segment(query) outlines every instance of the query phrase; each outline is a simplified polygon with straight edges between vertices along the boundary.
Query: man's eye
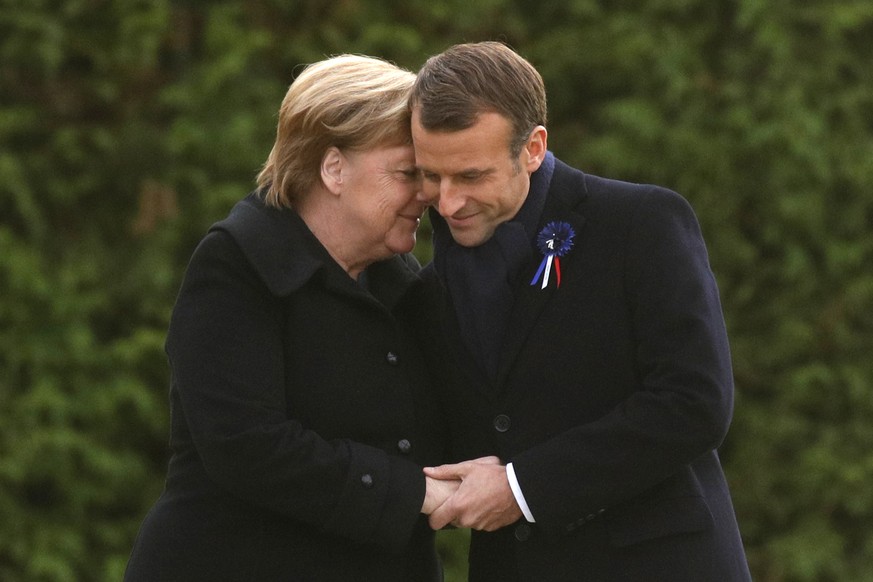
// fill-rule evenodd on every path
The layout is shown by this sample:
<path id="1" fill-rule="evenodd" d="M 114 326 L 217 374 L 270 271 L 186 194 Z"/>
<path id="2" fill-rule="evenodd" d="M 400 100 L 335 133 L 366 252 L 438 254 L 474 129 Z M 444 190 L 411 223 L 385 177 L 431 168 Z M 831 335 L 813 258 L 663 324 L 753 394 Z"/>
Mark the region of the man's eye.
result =
<path id="1" fill-rule="evenodd" d="M 437 174 L 430 172 L 422 171 L 422 175 L 424 179 L 430 182 L 438 182 L 439 178 Z"/>

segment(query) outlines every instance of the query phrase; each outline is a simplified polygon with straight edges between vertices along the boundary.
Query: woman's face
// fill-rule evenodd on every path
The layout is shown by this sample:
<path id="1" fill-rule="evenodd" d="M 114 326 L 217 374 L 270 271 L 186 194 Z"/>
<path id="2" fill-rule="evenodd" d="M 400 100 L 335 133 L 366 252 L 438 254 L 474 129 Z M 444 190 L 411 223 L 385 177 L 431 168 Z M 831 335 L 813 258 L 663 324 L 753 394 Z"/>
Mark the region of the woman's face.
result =
<path id="1" fill-rule="evenodd" d="M 376 260 L 386 258 L 396 253 L 404 253 L 412 250 L 416 241 L 416 231 L 427 204 L 416 199 L 420 184 L 415 164 L 414 149 L 411 145 L 381 147 L 364 151 L 343 150 L 342 154 L 345 159 L 342 172 L 343 205 L 346 211 L 345 223 L 349 225 L 350 235 L 360 241 L 359 249 L 370 258 Z"/>

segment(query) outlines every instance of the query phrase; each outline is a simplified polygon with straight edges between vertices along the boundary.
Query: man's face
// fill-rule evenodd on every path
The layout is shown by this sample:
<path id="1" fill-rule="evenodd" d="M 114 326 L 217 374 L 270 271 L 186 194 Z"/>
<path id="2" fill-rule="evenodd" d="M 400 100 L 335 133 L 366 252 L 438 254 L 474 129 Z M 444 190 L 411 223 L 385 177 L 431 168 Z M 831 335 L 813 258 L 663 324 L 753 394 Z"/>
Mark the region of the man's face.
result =
<path id="1" fill-rule="evenodd" d="M 419 111 L 415 109 L 412 116 L 412 132 L 417 165 L 423 174 L 422 197 L 428 203 L 435 206 L 441 216 L 445 219 L 456 242 L 465 247 L 477 247 L 490 239 L 499 225 L 512 219 L 521 207 L 528 193 L 531 173 L 539 167 L 545 155 L 545 128 L 536 128 L 518 156 L 510 158 L 511 122 L 502 115 L 490 112 L 480 114 L 474 126 L 458 131 L 428 131 L 420 123 Z"/>

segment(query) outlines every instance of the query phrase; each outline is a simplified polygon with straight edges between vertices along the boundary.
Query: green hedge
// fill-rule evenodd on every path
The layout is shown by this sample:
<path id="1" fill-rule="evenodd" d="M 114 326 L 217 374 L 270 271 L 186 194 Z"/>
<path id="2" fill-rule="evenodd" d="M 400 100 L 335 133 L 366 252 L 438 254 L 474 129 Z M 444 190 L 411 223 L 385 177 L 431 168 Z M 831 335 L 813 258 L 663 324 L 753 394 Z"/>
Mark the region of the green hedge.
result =
<path id="1" fill-rule="evenodd" d="M 737 395 L 734 424 L 722 453 L 756 581 L 873 581 L 873 364 L 873 74 L 873 6 L 866 0 L 739 0 L 540 0 L 534 10 L 525 0 L 410 0 L 406 2 L 279 0 L 230 1 L 7 0 L 0 5 L 0 579 L 7 581 L 118 581 L 139 523 L 161 489 L 167 455 L 167 369 L 162 347 L 166 324 L 188 255 L 206 228 L 252 187 L 254 176 L 271 147 L 278 105 L 300 64 L 343 52 L 375 54 L 415 70 L 427 56 L 461 40 L 501 39 L 511 43 L 542 70 L 550 96 L 550 145 L 559 157 L 592 173 L 668 186 L 688 197 L 699 215 L 721 289 L 734 355 Z M 462 580 L 466 532 L 440 534 L 449 580 Z M 431 254 L 426 228 L 417 251 L 425 261 Z"/>

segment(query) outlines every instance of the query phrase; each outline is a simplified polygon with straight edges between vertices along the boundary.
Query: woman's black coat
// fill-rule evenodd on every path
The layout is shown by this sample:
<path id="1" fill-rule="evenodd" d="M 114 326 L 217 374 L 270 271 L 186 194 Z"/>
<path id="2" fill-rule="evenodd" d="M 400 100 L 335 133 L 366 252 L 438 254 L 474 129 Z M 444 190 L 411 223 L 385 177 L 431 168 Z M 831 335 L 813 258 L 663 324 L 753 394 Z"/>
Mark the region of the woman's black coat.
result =
<path id="1" fill-rule="evenodd" d="M 165 491 L 144 522 L 127 569 L 125 581 L 270 581 L 435 580 L 440 576 L 431 531 L 420 513 L 425 487 L 421 466 L 440 462 L 441 424 L 413 325 L 420 311 L 420 283 L 413 258 L 397 257 L 370 266 L 357 284 L 336 264 L 294 211 L 269 209 L 253 194 L 235 206 L 227 219 L 213 226 L 193 254 L 173 313 L 166 346 L 171 366 L 171 457 Z"/>

